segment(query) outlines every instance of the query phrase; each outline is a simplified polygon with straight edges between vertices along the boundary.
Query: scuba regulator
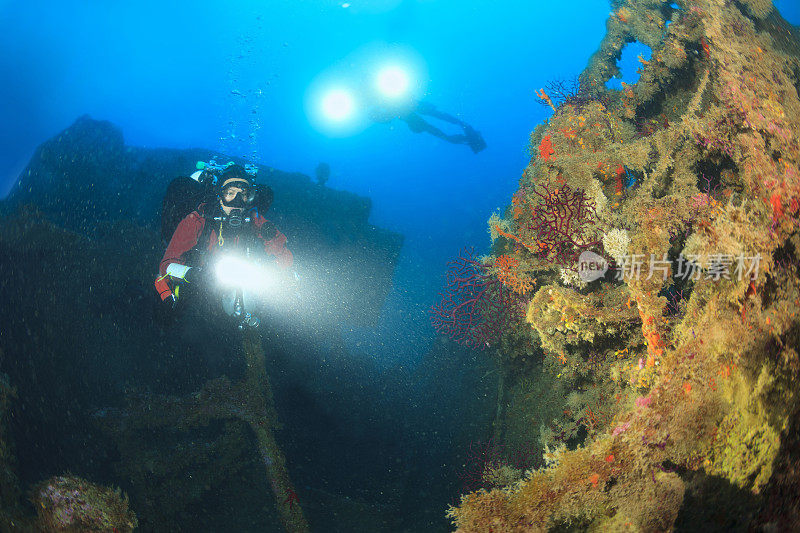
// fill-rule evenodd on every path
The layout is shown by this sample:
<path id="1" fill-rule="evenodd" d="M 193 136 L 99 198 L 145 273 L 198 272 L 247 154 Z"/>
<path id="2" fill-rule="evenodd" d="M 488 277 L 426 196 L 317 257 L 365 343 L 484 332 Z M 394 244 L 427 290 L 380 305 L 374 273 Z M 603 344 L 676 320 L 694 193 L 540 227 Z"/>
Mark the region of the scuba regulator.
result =
<path id="1" fill-rule="evenodd" d="M 239 229 L 243 224 L 252 221 L 246 214 L 250 209 L 256 197 L 256 188 L 252 183 L 252 174 L 239 165 L 231 165 L 225 168 L 220 176 L 221 186 L 219 196 L 223 207 L 227 208 L 228 213 L 224 213 L 218 217 L 221 221 L 227 222 L 228 226 L 235 230 Z"/>

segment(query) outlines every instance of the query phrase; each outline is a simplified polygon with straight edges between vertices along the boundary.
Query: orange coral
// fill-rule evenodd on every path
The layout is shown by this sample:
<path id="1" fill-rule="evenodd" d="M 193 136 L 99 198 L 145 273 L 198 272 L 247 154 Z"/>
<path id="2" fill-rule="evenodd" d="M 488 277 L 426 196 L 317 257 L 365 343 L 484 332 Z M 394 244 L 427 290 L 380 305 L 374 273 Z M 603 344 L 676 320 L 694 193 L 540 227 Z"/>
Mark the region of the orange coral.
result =
<path id="1" fill-rule="evenodd" d="M 703 37 L 701 37 L 700 41 L 703 51 L 705 58 L 708 59 L 710 58 L 710 47 L 708 42 L 704 35 Z"/>
<path id="2" fill-rule="evenodd" d="M 664 342 L 661 336 L 656 329 L 654 316 L 646 315 L 640 307 L 639 314 L 642 321 L 642 328 L 643 334 L 647 342 L 648 354 L 647 366 L 650 367 L 654 366 L 655 362 L 655 358 L 660 356 L 663 354 Z"/>
<path id="3" fill-rule="evenodd" d="M 771 195 L 770 200 L 771 205 L 773 210 L 773 219 L 777 220 L 783 217 L 783 209 L 780 197 L 777 192 L 776 192 Z"/>
<path id="4" fill-rule="evenodd" d="M 519 260 L 513 257 L 506 255 L 502 255 L 495 259 L 495 266 L 502 272 L 506 273 L 506 274 L 510 272 L 518 266 Z"/>
<path id="5" fill-rule="evenodd" d="M 498 277 L 503 284 L 509 287 L 516 293 L 523 295 L 530 291 L 533 287 L 533 281 L 524 275 L 520 275 L 517 271 L 519 264 L 519 260 L 507 255 L 502 255 L 495 260 L 495 266 L 498 270 Z"/>
<path id="6" fill-rule="evenodd" d="M 539 91 L 535 91 L 538 97 L 544 101 L 555 111 L 556 109 L 550 97 L 545 93 L 544 89 L 540 89 Z"/>
<path id="7" fill-rule="evenodd" d="M 494 228 L 498 234 L 517 242 L 533 253 L 539 252 L 540 250 L 535 250 L 532 246 L 528 244 L 518 237 L 501 229 L 499 225 L 493 225 Z M 541 249 L 542 245 L 540 243 L 540 249 Z"/>
<path id="8" fill-rule="evenodd" d="M 616 195 L 621 195 L 623 191 L 624 186 L 623 185 L 622 176 L 625 175 L 625 168 L 621 165 L 616 169 L 615 192 Z"/>
<path id="9" fill-rule="evenodd" d="M 554 159 L 554 150 L 552 146 L 551 135 L 546 135 L 548 136 L 544 136 L 539 146 L 540 157 L 546 162 L 549 162 Z"/>
<path id="10" fill-rule="evenodd" d="M 524 210 L 523 205 L 525 201 L 524 197 L 518 193 L 513 195 L 512 200 L 512 217 L 516 220 L 523 214 Z"/>
<path id="11" fill-rule="evenodd" d="M 623 81 L 622 83 L 621 81 L 622 88 L 623 86 L 624 93 L 627 97 L 632 99 L 635 95 L 631 85 L 630 85 Z"/>

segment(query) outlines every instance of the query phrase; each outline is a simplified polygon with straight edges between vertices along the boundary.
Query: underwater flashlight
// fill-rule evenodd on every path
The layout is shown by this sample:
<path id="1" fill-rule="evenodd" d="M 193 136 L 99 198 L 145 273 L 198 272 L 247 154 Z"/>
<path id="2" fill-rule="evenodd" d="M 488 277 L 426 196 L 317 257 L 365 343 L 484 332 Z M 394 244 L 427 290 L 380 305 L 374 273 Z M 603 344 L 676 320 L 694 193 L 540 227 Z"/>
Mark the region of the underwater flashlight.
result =
<path id="1" fill-rule="evenodd" d="M 237 256 L 226 255 L 217 260 L 215 271 L 219 284 L 226 287 L 237 287 L 257 292 L 268 290 L 274 286 L 274 280 L 267 268 L 254 263 Z"/>
<path id="2" fill-rule="evenodd" d="M 375 79 L 375 83 L 378 90 L 382 95 L 388 98 L 395 99 L 405 96 L 408 92 L 410 83 L 409 76 L 406 70 L 396 65 L 384 66 L 377 74 Z"/>
<path id="3" fill-rule="evenodd" d="M 351 93 L 345 89 L 337 88 L 326 92 L 321 101 L 321 109 L 326 118 L 333 121 L 340 122 L 348 119 L 353 115 L 355 108 L 355 102 Z"/>

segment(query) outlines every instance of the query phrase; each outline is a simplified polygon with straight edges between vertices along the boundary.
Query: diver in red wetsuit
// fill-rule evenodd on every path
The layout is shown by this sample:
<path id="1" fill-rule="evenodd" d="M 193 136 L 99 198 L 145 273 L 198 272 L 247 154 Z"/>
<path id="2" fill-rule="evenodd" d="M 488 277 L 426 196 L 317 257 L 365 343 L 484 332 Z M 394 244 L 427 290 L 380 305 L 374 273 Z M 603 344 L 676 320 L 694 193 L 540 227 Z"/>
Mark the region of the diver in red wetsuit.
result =
<path id="1" fill-rule="evenodd" d="M 271 190 L 265 188 L 258 190 L 263 195 L 268 190 L 269 200 L 262 198 L 256 203 L 257 190 L 249 173 L 239 165 L 230 165 L 220 174 L 217 198 L 200 204 L 197 208 L 180 221 L 171 238 L 160 264 L 159 273 L 155 286 L 163 301 L 177 302 L 181 287 L 202 286 L 209 282 L 208 274 L 217 258 L 230 255 L 265 262 L 286 274 L 293 263 L 293 255 L 286 246 L 287 238 L 259 212 L 259 207 L 265 211 L 271 201 Z M 228 314 L 242 319 L 241 325 L 256 327 L 259 321 L 253 314 L 242 309 L 243 294 L 240 290 L 232 295 L 221 294 L 223 307 Z"/>

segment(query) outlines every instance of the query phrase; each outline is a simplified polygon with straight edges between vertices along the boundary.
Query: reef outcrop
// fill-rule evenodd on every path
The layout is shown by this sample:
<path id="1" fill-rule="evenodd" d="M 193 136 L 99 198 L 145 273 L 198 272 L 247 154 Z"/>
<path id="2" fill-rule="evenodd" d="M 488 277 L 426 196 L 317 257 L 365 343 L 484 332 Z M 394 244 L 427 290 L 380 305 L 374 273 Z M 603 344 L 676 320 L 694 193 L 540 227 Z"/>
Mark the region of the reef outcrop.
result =
<path id="1" fill-rule="evenodd" d="M 118 489 L 111 489 L 94 484 L 74 476 L 56 476 L 41 483 L 33 489 L 32 499 L 38 515 L 37 525 L 42 531 L 67 532 L 116 531 L 120 533 L 130 533 L 137 527 L 138 521 L 135 515 L 128 507 L 128 498 Z"/>
<path id="2" fill-rule="evenodd" d="M 798 32 L 773 11 L 771 2 L 710 0 L 613 0 L 606 35 L 573 92 L 550 97 L 546 88 L 538 94 L 555 112 L 530 135 L 531 159 L 506 213 L 491 217 L 492 255 L 483 261 L 492 266 L 502 256 L 515 267 L 504 277 L 534 280 L 536 289 L 527 293 L 527 310 L 517 326 L 508 329 L 498 347 L 506 369 L 505 439 L 509 442 L 537 442 L 545 454 L 542 463 L 501 488 L 491 487 L 467 494 L 448 512 L 460 532 L 520 532 L 549 530 L 660 531 L 684 528 L 797 530 L 800 526 L 797 436 L 800 419 L 800 315 L 800 145 L 800 43 Z M 652 47 L 651 58 L 640 57 L 639 81 L 616 90 L 607 87 L 625 45 L 635 40 Z M 611 268 L 598 278 L 587 277 L 578 257 L 587 250 L 601 256 Z M 581 205 L 555 196 L 564 190 L 582 192 Z"/>

